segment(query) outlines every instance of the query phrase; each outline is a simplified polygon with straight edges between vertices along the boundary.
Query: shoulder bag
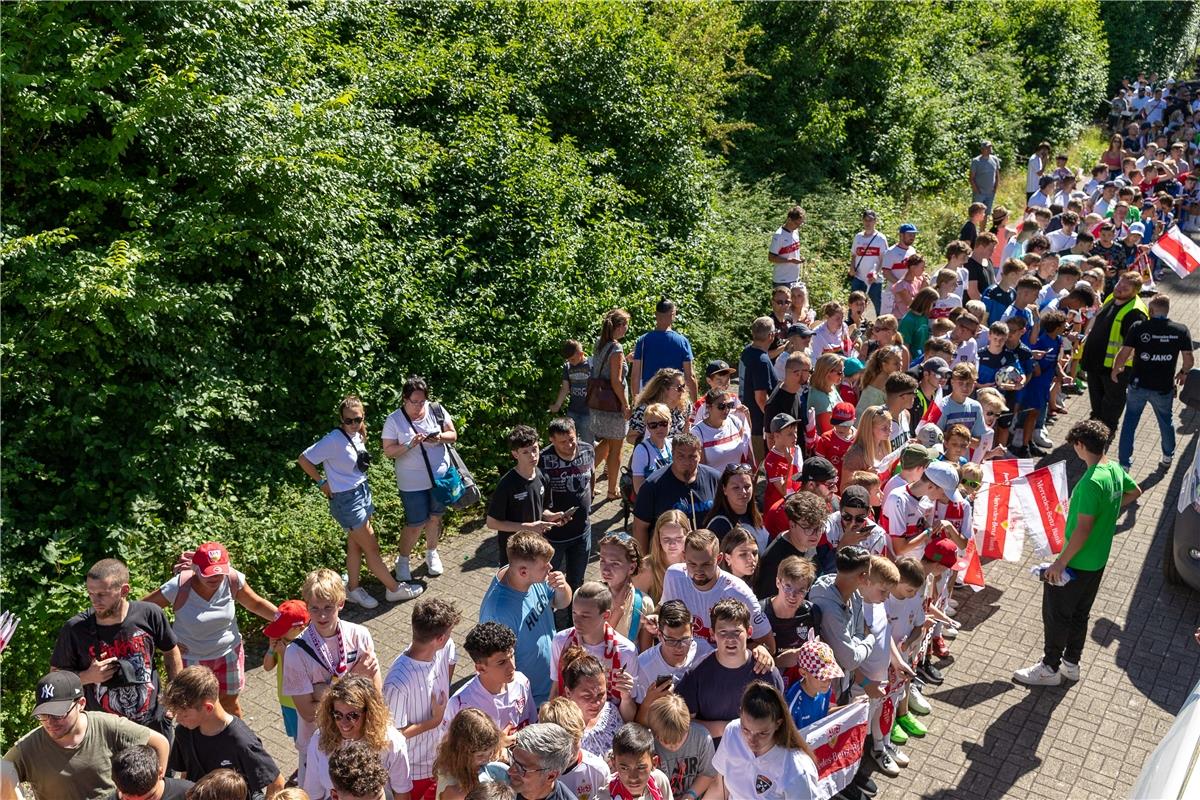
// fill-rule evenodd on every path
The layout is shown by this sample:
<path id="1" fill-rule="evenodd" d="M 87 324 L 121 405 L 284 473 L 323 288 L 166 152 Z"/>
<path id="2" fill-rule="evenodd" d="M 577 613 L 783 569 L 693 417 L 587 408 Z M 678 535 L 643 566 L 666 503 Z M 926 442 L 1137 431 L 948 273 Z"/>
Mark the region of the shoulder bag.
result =
<path id="1" fill-rule="evenodd" d="M 607 412 L 621 412 L 624 408 L 611 384 L 611 376 L 607 378 L 600 377 L 608 360 L 612 354 L 613 345 L 611 343 L 602 351 L 603 355 L 597 358 L 593 365 L 589 378 L 585 402 L 589 409 Z"/>
<path id="2" fill-rule="evenodd" d="M 463 508 L 479 500 L 479 492 L 468 471 L 464 479 L 465 465 L 451 444 L 445 443 L 448 455 L 449 465 L 444 475 L 440 478 L 435 475 L 423 443 L 419 445 L 422 457 L 431 481 L 433 497 L 440 504 L 448 507 Z M 444 427 L 444 413 L 436 403 L 430 405 L 440 430 Z M 400 407 L 403 415 L 415 432 L 416 428 L 403 406 Z M 469 493 L 467 481 L 469 481 L 471 490 Z M 458 468 L 461 463 L 462 471 Z"/>

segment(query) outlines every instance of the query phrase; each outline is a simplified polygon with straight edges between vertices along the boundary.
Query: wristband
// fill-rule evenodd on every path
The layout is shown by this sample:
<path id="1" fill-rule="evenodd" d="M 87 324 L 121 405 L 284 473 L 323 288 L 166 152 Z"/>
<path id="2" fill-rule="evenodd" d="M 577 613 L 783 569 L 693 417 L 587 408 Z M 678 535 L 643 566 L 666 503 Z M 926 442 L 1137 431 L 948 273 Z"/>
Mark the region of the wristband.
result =
<path id="1" fill-rule="evenodd" d="M 316 484 L 317 488 L 321 488 L 327 484 L 328 480 L 324 478 L 317 482 Z"/>
<path id="2" fill-rule="evenodd" d="M 680 795 L 681 798 L 685 798 L 689 797 L 695 800 L 699 800 L 699 798 L 695 791 L 690 789 Z"/>
<path id="3" fill-rule="evenodd" d="M 870 679 L 864 678 L 858 685 L 863 688 L 867 688 L 871 683 Z"/>

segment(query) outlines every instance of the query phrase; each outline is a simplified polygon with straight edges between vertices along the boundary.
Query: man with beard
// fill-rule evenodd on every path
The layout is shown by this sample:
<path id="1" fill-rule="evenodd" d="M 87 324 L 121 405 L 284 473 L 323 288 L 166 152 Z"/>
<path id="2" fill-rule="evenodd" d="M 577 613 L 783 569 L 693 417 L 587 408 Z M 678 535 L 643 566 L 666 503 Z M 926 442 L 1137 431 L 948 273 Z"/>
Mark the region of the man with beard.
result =
<path id="1" fill-rule="evenodd" d="M 147 602 L 130 600 L 129 571 L 125 564 L 116 559 L 102 559 L 87 572 L 86 587 L 93 608 L 71 618 L 60 631 L 51 659 L 52 669 L 75 672 L 84 686 L 88 710 L 109 712 L 146 726 L 171 739 L 172 726 L 159 702 L 160 679 L 154 658 L 156 651 L 161 651 L 168 679 L 174 678 L 182 669 L 182 658 L 174 635 L 162 608 Z"/>

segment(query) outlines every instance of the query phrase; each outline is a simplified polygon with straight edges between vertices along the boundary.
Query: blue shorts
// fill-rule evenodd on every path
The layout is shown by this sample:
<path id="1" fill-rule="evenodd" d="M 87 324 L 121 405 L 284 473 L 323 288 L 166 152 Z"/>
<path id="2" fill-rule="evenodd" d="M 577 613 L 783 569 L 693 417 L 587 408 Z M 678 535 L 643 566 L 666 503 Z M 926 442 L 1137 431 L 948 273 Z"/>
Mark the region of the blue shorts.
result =
<path id="1" fill-rule="evenodd" d="M 445 515 L 446 507 L 435 500 L 431 489 L 412 491 L 401 491 L 400 495 L 405 513 L 405 527 L 414 527 L 422 525 L 432 517 L 440 517 Z"/>
<path id="2" fill-rule="evenodd" d="M 298 713 L 297 709 L 285 706 L 281 706 L 281 712 L 284 724 L 285 731 L 289 738 L 295 740 L 298 735 Z"/>
<path id="3" fill-rule="evenodd" d="M 334 493 L 329 500 L 330 512 L 334 519 L 344 530 L 349 531 L 362 527 L 375 512 L 371 493 L 368 482 L 364 480 L 361 484 L 350 490 Z"/>

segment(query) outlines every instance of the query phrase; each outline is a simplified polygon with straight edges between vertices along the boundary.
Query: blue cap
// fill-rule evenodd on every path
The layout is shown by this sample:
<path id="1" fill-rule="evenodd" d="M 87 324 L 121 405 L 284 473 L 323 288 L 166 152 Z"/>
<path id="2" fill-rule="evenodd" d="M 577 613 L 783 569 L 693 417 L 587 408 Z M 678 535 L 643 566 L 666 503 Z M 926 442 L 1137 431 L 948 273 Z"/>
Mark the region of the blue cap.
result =
<path id="1" fill-rule="evenodd" d="M 902 234 L 909 233 L 915 234 L 918 233 L 918 229 L 914 224 L 910 223 L 904 223 L 899 226 L 898 232 Z"/>

